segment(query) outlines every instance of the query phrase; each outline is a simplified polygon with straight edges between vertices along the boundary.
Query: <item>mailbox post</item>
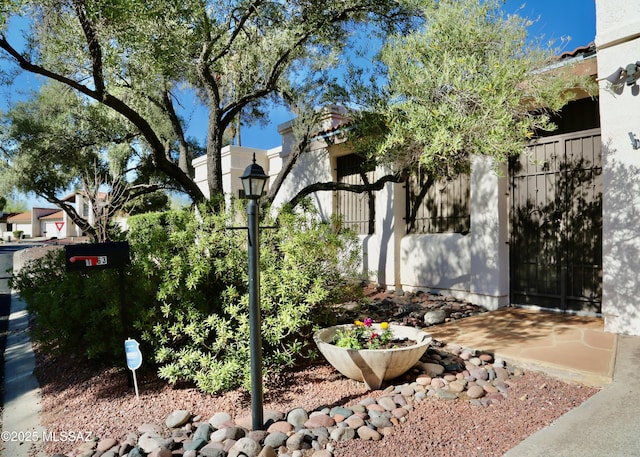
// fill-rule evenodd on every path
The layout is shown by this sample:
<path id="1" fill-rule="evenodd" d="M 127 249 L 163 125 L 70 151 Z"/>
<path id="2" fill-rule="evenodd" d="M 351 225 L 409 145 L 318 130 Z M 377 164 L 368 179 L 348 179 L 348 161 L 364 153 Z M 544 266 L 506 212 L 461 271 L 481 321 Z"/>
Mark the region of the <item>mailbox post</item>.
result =
<path id="1" fill-rule="evenodd" d="M 120 299 L 120 310 L 123 335 L 126 335 L 129 329 L 128 319 L 126 314 L 124 281 L 124 269 L 130 262 L 130 251 L 128 242 L 108 242 L 104 243 L 97 243 L 65 245 L 66 271 L 83 271 L 87 272 L 108 269 L 118 269 L 119 273 Z M 131 385 L 133 381 L 129 377 L 129 384 Z"/>

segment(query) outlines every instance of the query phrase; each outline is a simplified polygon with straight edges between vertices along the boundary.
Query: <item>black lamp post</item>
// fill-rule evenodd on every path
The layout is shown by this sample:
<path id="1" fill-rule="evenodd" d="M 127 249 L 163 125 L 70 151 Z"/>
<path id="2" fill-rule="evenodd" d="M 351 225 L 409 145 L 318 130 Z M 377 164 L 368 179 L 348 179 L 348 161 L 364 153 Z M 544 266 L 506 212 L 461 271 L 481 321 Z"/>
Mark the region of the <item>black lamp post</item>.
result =
<path id="1" fill-rule="evenodd" d="M 259 224 L 257 200 L 262 194 L 268 177 L 261 166 L 256 163 L 254 152 L 253 163 L 246 168 L 244 173 L 241 177 L 245 196 L 249 201 L 247 206 L 248 238 L 249 309 L 250 329 L 251 383 L 252 421 L 253 430 L 262 430 L 264 426 L 263 413 L 262 362 L 261 321 L 259 286 Z"/>

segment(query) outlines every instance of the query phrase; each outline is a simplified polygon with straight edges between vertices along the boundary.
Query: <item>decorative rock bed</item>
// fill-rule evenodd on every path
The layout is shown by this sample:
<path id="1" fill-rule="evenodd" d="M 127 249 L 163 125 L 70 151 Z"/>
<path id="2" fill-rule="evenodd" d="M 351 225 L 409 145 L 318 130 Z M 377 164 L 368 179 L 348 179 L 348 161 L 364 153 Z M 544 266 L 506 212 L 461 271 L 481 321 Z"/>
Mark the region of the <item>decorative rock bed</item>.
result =
<path id="1" fill-rule="evenodd" d="M 413 292 L 406 292 L 400 295 L 383 290 L 378 290 L 371 287 L 365 290 L 366 299 L 363 304 L 362 300 L 336 304 L 333 309 L 338 324 L 350 324 L 356 319 L 360 319 L 364 316 L 372 318 L 374 322 L 388 321 L 401 325 L 422 328 L 457 320 L 487 312 L 486 308 L 457 298 L 423 291 Z"/>
<path id="2" fill-rule="evenodd" d="M 331 457 L 336 442 L 354 439 L 377 441 L 393 431 L 393 427 L 406 421 L 415 404 L 426 400 L 430 397 L 446 401 L 468 401 L 479 407 L 501 402 L 508 396 L 509 378 L 523 375 L 522 369 L 507 366 L 502 360 L 494 360 L 491 354 L 432 341 L 428 350 L 412 370 L 401 378 L 395 380 L 384 390 L 353 405 L 319 408 L 312 411 L 296 408 L 286 412 L 264 410 L 265 431 L 251 431 L 251 417 L 232 418 L 226 412 L 217 412 L 207 419 L 185 410 L 174 411 L 166 419 L 165 424 L 144 424 L 121 441 L 108 437 L 85 442 L 71 455 L 79 457 L 114 457 L 118 456 L 139 457 L 170 457 L 177 454 L 186 457 Z"/>

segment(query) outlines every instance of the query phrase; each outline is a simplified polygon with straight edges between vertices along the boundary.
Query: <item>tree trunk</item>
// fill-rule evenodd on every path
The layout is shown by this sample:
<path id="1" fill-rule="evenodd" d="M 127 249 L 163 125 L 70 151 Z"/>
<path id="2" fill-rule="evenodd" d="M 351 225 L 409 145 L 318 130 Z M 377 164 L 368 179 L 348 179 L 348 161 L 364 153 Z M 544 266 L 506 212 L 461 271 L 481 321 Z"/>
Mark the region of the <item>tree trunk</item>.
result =
<path id="1" fill-rule="evenodd" d="M 219 111 L 217 106 L 211 106 L 208 125 L 207 140 L 207 179 L 209 191 L 209 199 L 215 211 L 221 210 L 224 206 L 224 192 L 222 178 L 222 165 L 221 160 L 222 138 L 222 132 L 218 128 L 221 124 L 219 117 Z"/>

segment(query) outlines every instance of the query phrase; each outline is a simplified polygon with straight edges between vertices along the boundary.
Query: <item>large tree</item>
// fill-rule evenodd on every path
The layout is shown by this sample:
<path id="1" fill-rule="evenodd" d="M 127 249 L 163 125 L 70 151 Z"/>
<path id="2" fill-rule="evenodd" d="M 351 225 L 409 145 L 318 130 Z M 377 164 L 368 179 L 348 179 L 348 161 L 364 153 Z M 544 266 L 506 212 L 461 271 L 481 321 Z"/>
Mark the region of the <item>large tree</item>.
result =
<path id="1" fill-rule="evenodd" d="M 16 190 L 24 194 L 33 193 L 63 209 L 79 228 L 95 241 L 107 241 L 110 220 L 128 203 L 156 192 L 167 184 L 159 177 L 145 172 L 145 164 L 148 156 L 145 152 L 145 144 L 138 141 L 138 134 L 123 117 L 100 104 L 92 103 L 69 88 L 54 81 L 43 85 L 35 98 L 17 103 L 3 117 L 0 126 L 0 193 L 9 193 Z M 72 190 L 79 190 L 91 203 L 94 223 L 63 196 Z"/>
<path id="2" fill-rule="evenodd" d="M 15 2 L 3 0 L 0 4 L 0 48 L 4 57 L 24 70 L 59 82 L 120 114 L 132 124 L 146 143 L 156 168 L 171 178 L 196 202 L 204 200 L 204 195 L 192 179 L 189 163 L 194 156 L 193 142 L 186 136 L 186 118 L 179 114 L 188 103 L 181 96 L 195 92 L 198 101 L 208 109 L 206 141 L 209 192 L 218 207 L 223 193 L 220 153 L 226 129 L 241 115 L 248 121 L 263 115 L 266 107 L 274 98 L 295 100 L 310 82 L 324 80 L 325 73 L 337 63 L 336 57 L 345 45 L 351 27 L 355 22 L 385 19 L 387 24 L 395 25 L 400 9 L 396 2 L 386 0 L 296 1 L 234 0 L 186 0 L 182 2 L 133 0 L 114 1 L 88 0 L 50 0 Z M 21 50 L 10 32 L 13 25 L 10 17 L 28 17 L 27 46 Z M 7 77 L 9 67 L 3 64 L 0 77 Z"/>
<path id="3" fill-rule="evenodd" d="M 418 11 L 419 27 L 409 33 L 400 33 L 390 37 L 372 63 L 372 70 L 368 75 L 360 70 L 350 73 L 354 88 L 350 114 L 351 122 L 346 137 L 352 149 L 366 159 L 365 166 L 385 165 L 389 173 L 378 177 L 377 181 L 358 184 L 331 182 L 314 183 L 301 190 L 292 201 L 293 206 L 312 192 L 338 190 L 362 193 L 380 190 L 388 182 L 404 182 L 411 173 L 421 172 L 427 175 L 420 199 L 439 177 L 451 177 L 469 171 L 472 158 L 476 155 L 493 158 L 497 170 L 510 156 L 522 153 L 532 138 L 542 130 L 552 131 L 555 127 L 550 121 L 550 114 L 557 112 L 580 92 L 595 93 L 596 87 L 590 75 L 577 74 L 572 65 L 563 65 L 556 57 L 559 53 L 552 43 L 541 43 L 527 34 L 531 21 L 516 14 L 510 15 L 504 13 L 501 0 L 402 0 Z"/>
<path id="4" fill-rule="evenodd" d="M 510 15 L 504 13 L 501 0 L 411 0 L 412 4 L 419 5 L 424 22 L 421 28 L 409 34 L 393 36 L 385 45 L 379 57 L 387 76 L 384 84 L 366 92 L 367 97 L 359 112 L 354 113 L 360 127 L 352 135 L 356 148 L 375 161 L 387 164 L 397 171 L 422 170 L 434 176 L 449 176 L 468 171 L 472 156 L 492 157 L 496 164 L 505 163 L 509 156 L 522 153 L 532 137 L 542 130 L 554 130 L 549 117 L 576 96 L 576 90 L 595 92 L 595 86 L 590 76 L 577 74 L 572 66 L 563 64 L 557 59 L 558 49 L 549 43 L 541 43 L 527 34 L 531 21 L 516 14 Z"/>

